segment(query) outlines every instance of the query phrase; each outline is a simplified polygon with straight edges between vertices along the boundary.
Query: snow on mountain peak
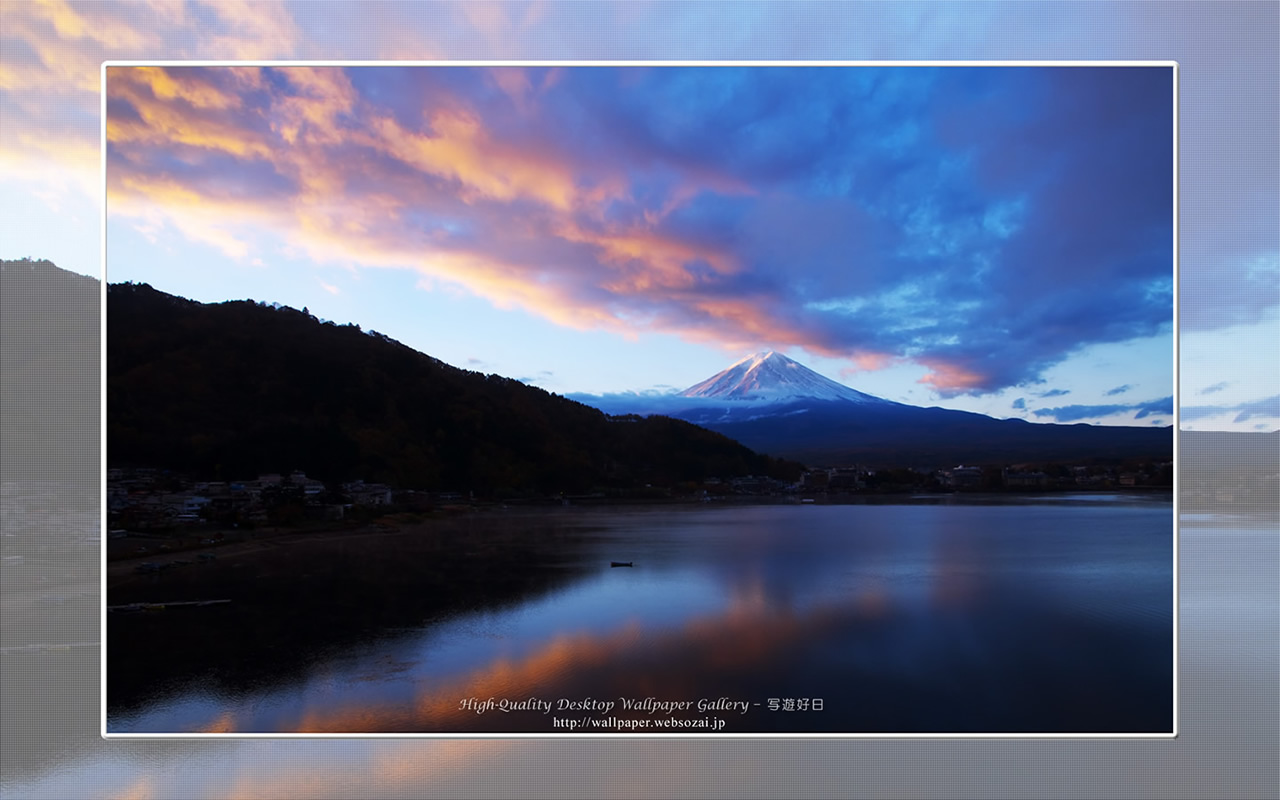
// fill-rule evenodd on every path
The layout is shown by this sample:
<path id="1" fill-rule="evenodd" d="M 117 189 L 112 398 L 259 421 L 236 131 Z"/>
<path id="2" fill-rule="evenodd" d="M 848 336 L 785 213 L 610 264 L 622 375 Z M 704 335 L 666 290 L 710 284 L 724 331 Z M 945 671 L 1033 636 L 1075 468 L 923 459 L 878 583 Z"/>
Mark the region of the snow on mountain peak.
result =
<path id="1" fill-rule="evenodd" d="M 735 400 L 758 400 L 774 402 L 804 399 L 833 400 L 844 400 L 862 403 L 871 402 L 887 402 L 873 396 L 862 393 L 827 378 L 789 358 L 773 351 L 763 351 L 749 355 L 717 374 L 681 392 L 679 396 Z"/>

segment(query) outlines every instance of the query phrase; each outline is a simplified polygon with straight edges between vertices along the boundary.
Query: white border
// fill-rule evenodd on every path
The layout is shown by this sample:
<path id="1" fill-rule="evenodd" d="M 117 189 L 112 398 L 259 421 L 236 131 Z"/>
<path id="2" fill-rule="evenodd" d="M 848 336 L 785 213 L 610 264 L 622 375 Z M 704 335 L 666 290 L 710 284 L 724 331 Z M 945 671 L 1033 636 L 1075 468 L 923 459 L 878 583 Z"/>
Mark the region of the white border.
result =
<path id="1" fill-rule="evenodd" d="M 510 61 L 494 60 L 458 61 L 346 61 L 108 60 L 100 66 L 100 258 L 100 391 L 100 489 L 101 505 L 100 586 L 100 736 L 106 740 L 178 739 L 539 739 L 794 740 L 871 739 L 1176 739 L 1179 735 L 1179 643 L 1180 455 L 1179 288 L 1180 266 L 1179 231 L 1179 64 L 1175 61 L 693 61 L 664 60 Z M 1173 99 L 1173 400 L 1174 404 L 1173 445 L 1174 470 L 1172 514 L 1173 542 L 1173 724 L 1171 733 L 822 733 L 619 733 L 289 733 L 115 733 L 107 731 L 107 519 L 107 286 L 107 69 L 115 67 L 232 67 L 236 66 L 275 68 L 302 67 L 414 67 L 470 68 L 495 67 L 884 67 L 1172 67 Z"/>

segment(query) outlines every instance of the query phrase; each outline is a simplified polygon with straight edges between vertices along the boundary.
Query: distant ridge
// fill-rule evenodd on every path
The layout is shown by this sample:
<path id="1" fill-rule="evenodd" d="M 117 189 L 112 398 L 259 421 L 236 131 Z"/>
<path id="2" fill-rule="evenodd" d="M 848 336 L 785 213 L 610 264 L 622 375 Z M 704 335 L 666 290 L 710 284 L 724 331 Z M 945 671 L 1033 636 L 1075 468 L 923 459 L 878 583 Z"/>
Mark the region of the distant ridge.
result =
<path id="1" fill-rule="evenodd" d="M 1159 427 L 1040 424 L 1018 419 L 996 419 L 979 413 L 916 406 L 884 400 L 837 383 L 776 352 L 766 351 L 746 356 L 720 372 L 678 394 L 651 401 L 636 396 L 634 412 L 642 413 L 646 402 L 672 416 L 718 431 L 756 450 L 815 465 L 858 464 L 887 467 L 940 468 L 964 463 L 994 465 L 1033 462 L 1079 462 L 1141 460 L 1164 462 L 1173 458 L 1173 427 Z M 620 410 L 625 400 L 612 400 L 613 410 Z"/>

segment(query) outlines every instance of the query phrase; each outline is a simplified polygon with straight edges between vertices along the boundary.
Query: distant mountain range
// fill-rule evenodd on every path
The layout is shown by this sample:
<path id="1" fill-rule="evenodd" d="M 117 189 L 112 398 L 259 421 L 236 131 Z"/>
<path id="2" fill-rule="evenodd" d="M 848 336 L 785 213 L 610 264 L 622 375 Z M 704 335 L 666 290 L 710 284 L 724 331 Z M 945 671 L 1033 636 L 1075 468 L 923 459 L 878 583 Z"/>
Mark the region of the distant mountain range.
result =
<path id="1" fill-rule="evenodd" d="M 663 413 L 720 432 L 752 448 L 812 464 L 888 466 L 934 468 L 964 464 L 1000 464 L 1053 461 L 1142 460 L 1167 461 L 1173 458 L 1173 427 L 1145 427 L 1039 424 L 1018 420 L 1000 420 L 977 413 L 902 404 L 860 392 L 829 379 L 783 355 L 771 351 L 749 355 L 719 373 L 675 395 L 652 397 L 620 395 L 600 399 L 578 394 L 573 397 L 615 413 Z"/>

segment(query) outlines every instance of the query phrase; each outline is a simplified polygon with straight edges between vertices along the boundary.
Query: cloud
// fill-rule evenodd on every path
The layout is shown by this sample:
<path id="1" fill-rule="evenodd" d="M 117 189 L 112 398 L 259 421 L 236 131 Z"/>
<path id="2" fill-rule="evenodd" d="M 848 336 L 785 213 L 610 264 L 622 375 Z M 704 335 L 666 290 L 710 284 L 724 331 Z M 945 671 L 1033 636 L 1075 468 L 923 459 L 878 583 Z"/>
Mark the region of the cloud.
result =
<path id="1" fill-rule="evenodd" d="M 99 132 L 100 64 L 107 59 L 150 58 L 161 52 L 167 58 L 286 58 L 299 52 L 305 38 L 283 4 L 270 2 L 98 3 L 4 3 L 0 45 L 6 55 L 0 65 L 0 113 L 6 121 L 0 128 L 0 164 L 7 178 L 41 185 L 40 192 L 53 207 L 64 201 L 70 191 L 96 200 L 99 192 Z"/>
<path id="2" fill-rule="evenodd" d="M 523 383 L 536 384 L 550 378 L 555 377 L 553 371 L 543 370 L 532 376 L 519 377 L 516 380 Z"/>
<path id="3" fill-rule="evenodd" d="M 1026 409 L 1026 403 L 1025 398 L 1019 397 L 1012 402 L 1011 406 L 1012 408 L 1022 410 Z"/>
<path id="4" fill-rule="evenodd" d="M 1105 396 L 1113 396 L 1125 393 L 1134 387 L 1128 384 L 1125 384 L 1109 390 L 1104 393 Z"/>
<path id="5" fill-rule="evenodd" d="M 1240 423 L 1256 417 L 1262 417 L 1280 420 L 1280 395 L 1274 395 L 1262 399 L 1234 404 L 1217 405 L 1186 406 L 1181 408 L 1181 419 L 1186 421 L 1235 413 L 1236 415 L 1232 422 Z"/>
<path id="6" fill-rule="evenodd" d="M 1221 381 L 1204 388 L 1198 393 L 1202 395 L 1215 393 L 1223 390 L 1230 385 L 1230 381 Z"/>
<path id="7" fill-rule="evenodd" d="M 1041 398 L 1051 398 L 1070 394 L 1070 390 L 1054 389 L 1037 394 L 1037 396 Z"/>
<path id="8" fill-rule="evenodd" d="M 1173 398 L 1170 396 L 1141 404 L 1075 405 L 1036 410 L 1031 413 L 1038 418 L 1049 419 L 1056 422 L 1076 422 L 1081 420 L 1105 417 L 1133 412 L 1132 419 L 1143 419 L 1156 414 L 1173 415 Z"/>
<path id="9" fill-rule="evenodd" d="M 1135 69 L 560 69 L 118 68 L 108 77 L 108 180 L 113 221 L 155 228 L 167 225 L 240 259 L 252 258 L 265 230 L 316 261 L 405 268 L 574 328 L 665 332 L 727 348 L 798 347 L 865 371 L 911 361 L 927 369 L 920 382 L 940 395 L 981 394 L 1031 381 L 1084 346 L 1169 332 L 1171 321 L 1171 113 L 1168 71 Z"/>

